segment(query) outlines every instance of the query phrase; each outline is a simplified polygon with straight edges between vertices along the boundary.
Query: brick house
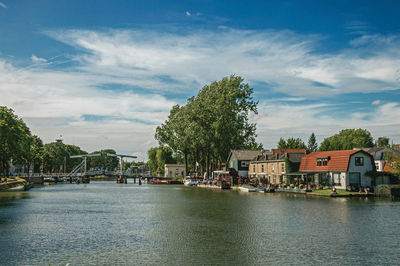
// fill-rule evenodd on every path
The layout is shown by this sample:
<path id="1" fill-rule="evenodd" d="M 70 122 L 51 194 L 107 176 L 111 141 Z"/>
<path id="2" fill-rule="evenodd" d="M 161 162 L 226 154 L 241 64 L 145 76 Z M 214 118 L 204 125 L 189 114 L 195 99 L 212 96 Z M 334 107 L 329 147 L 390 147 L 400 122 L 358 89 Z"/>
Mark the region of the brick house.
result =
<path id="1" fill-rule="evenodd" d="M 301 159 L 306 154 L 306 150 L 302 149 L 286 149 L 282 150 L 278 149 L 273 149 L 271 152 L 267 151 L 260 154 L 256 157 L 250 162 L 249 171 L 249 179 L 258 179 L 258 181 L 267 185 L 275 185 L 284 184 L 288 182 L 287 176 L 289 173 L 298 171 Z"/>
<path id="2" fill-rule="evenodd" d="M 314 152 L 304 156 L 301 160 L 299 171 L 303 176 L 306 176 L 307 180 L 314 184 L 329 185 L 333 183 L 337 189 L 346 189 L 347 186 L 360 187 L 360 186 L 367 187 L 372 187 L 374 184 L 374 180 L 370 177 L 366 176 L 366 172 L 374 171 L 376 170 L 373 156 L 367 152 L 360 150 L 342 150 L 340 151 L 336 151 Z"/>

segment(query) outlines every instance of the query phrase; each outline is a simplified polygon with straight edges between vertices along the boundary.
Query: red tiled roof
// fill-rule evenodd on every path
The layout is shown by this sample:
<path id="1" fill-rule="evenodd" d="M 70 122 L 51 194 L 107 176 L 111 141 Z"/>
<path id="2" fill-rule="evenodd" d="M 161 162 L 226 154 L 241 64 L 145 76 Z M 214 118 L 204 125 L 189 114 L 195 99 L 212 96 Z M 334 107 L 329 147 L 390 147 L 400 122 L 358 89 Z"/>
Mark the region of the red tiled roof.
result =
<path id="1" fill-rule="evenodd" d="M 314 152 L 307 155 L 302 158 L 299 170 L 301 172 L 314 172 L 337 171 L 347 171 L 349 164 L 350 156 L 354 154 L 363 151 L 357 150 L 343 150 L 339 151 Z M 320 158 L 329 158 L 327 166 L 317 166 L 317 159 Z"/>
<path id="2" fill-rule="evenodd" d="M 392 168 L 391 164 L 392 162 L 385 161 L 384 167 L 383 170 L 385 172 L 390 172 L 395 173 L 399 171 L 397 170 L 393 168 Z"/>
<path id="3" fill-rule="evenodd" d="M 301 153 L 306 154 L 306 150 L 304 149 L 272 149 L 272 153 L 275 154 L 293 153 Z"/>

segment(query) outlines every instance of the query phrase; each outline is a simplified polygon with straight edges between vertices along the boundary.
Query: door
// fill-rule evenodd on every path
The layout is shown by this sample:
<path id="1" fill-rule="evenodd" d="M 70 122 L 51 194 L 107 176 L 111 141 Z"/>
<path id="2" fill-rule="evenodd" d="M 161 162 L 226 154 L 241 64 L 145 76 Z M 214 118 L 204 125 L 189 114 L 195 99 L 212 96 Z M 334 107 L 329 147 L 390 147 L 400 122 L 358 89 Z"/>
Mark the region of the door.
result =
<path id="1" fill-rule="evenodd" d="M 352 186 L 359 187 L 361 183 L 361 176 L 359 172 L 355 173 L 350 173 L 349 176 L 349 185 Z"/>

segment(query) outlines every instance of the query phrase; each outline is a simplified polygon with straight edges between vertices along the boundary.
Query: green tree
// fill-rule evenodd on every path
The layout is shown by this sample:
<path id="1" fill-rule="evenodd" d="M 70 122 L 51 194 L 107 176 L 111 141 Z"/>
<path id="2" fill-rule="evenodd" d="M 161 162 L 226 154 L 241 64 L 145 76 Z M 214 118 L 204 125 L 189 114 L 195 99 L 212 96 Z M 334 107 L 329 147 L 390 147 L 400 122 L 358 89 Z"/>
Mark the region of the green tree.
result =
<path id="1" fill-rule="evenodd" d="M 164 174 L 164 168 L 165 164 L 177 163 L 177 162 L 176 158 L 174 158 L 172 149 L 170 147 L 166 146 L 161 146 L 157 147 L 149 148 L 148 153 L 148 164 L 151 169 L 152 173 L 160 176 Z"/>
<path id="2" fill-rule="evenodd" d="M 193 167 L 197 162 L 208 171 L 212 168 L 216 167 L 226 160 L 231 149 L 242 149 L 261 148 L 261 144 L 256 143 L 256 125 L 249 122 L 249 117 L 250 113 L 257 114 L 257 102 L 252 99 L 253 89 L 247 84 L 243 83 L 243 78 L 233 75 L 214 82 L 209 85 L 204 86 L 199 92 L 197 96 L 189 98 L 187 104 L 183 106 L 178 105 L 173 107 L 168 118 L 162 125 L 157 128 L 155 138 L 159 141 L 160 145 L 168 145 L 173 151 L 175 155 L 183 154 L 185 165 L 191 164 Z"/>
<path id="3" fill-rule="evenodd" d="M 95 167 L 99 167 L 104 168 L 110 171 L 111 171 L 118 167 L 119 163 L 119 159 L 117 157 L 107 156 L 107 154 L 116 154 L 116 151 L 113 149 L 105 149 L 93 152 L 93 154 L 100 154 L 103 156 L 95 157 L 90 157 L 89 160 L 89 165 L 91 168 Z"/>
<path id="4" fill-rule="evenodd" d="M 298 138 L 291 137 L 286 140 L 284 138 L 280 138 L 279 142 L 278 143 L 278 149 L 305 149 L 307 148 L 305 144 L 302 139 Z"/>
<path id="5" fill-rule="evenodd" d="M 379 147 L 387 147 L 391 146 L 389 144 L 389 138 L 387 137 L 379 137 L 376 142 L 376 146 Z"/>
<path id="6" fill-rule="evenodd" d="M 82 159 L 78 158 L 70 158 L 70 156 L 74 155 L 87 154 L 87 152 L 82 150 L 78 146 L 65 144 L 61 141 L 57 141 L 43 145 L 43 152 L 44 172 L 58 172 L 62 171 L 67 172 L 72 171 L 73 168 L 80 163 Z M 64 169 L 64 164 L 66 165 L 66 169 Z"/>
<path id="7" fill-rule="evenodd" d="M 308 142 L 307 148 L 307 152 L 309 153 L 317 151 L 318 147 L 318 146 L 314 132 L 310 135 Z"/>
<path id="8" fill-rule="evenodd" d="M 287 147 L 287 143 L 286 141 L 282 136 L 279 141 L 277 146 L 279 150 L 280 149 L 286 149 Z"/>
<path id="9" fill-rule="evenodd" d="M 26 161 L 26 156 L 30 149 L 31 141 L 31 134 L 29 129 L 22 120 L 15 115 L 13 110 L 8 108 L 4 106 L 0 106 L 0 172 L 4 174 L 4 175 L 8 175 L 9 171 L 9 166 L 11 161 L 21 163 Z"/>
<path id="10" fill-rule="evenodd" d="M 366 148 L 374 146 L 373 138 L 370 132 L 364 129 L 343 129 L 339 133 L 325 139 L 321 144 L 319 149 L 320 151 L 339 150 L 347 150 L 355 148 Z"/>

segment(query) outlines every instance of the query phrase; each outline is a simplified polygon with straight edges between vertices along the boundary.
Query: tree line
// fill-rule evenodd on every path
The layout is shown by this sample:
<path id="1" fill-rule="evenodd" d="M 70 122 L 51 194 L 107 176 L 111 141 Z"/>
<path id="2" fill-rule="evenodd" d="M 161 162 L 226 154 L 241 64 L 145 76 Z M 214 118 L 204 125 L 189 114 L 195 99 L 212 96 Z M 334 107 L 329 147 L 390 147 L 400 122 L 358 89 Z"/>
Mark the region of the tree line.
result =
<path id="1" fill-rule="evenodd" d="M 291 137 L 287 139 L 281 138 L 280 139 L 277 145 L 279 149 L 306 149 L 307 153 L 318 151 L 344 150 L 348 150 L 356 148 L 388 147 L 390 147 L 389 141 L 389 137 L 379 137 L 375 142 L 371 134 L 368 130 L 359 128 L 361 129 L 346 129 L 342 130 L 338 133 L 324 139 L 321 143 L 319 147 L 314 133 L 311 134 L 306 145 L 301 138 Z"/>
<path id="2" fill-rule="evenodd" d="M 26 171 L 32 167 L 35 173 L 42 172 L 69 172 L 82 161 L 78 158 L 72 159 L 69 157 L 72 155 L 89 154 L 77 146 L 63 143 L 62 141 L 57 141 L 46 144 L 37 136 L 32 134 L 30 130 L 21 118 L 14 114 L 13 110 L 4 106 L 0 106 L 0 175 L 7 176 L 10 171 L 10 164 L 24 166 Z M 117 153 L 112 148 L 93 152 L 95 153 L 101 153 L 103 157 L 96 157 L 88 158 L 88 167 L 99 167 L 113 169 L 118 166 L 118 158 L 114 157 L 106 157 L 106 153 Z M 131 165 L 125 164 L 125 168 Z"/>

